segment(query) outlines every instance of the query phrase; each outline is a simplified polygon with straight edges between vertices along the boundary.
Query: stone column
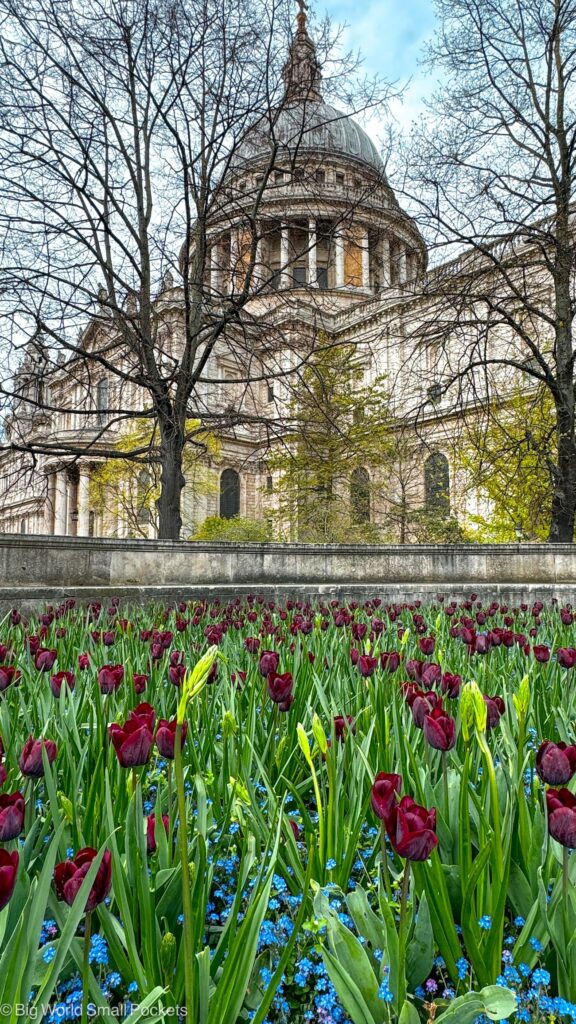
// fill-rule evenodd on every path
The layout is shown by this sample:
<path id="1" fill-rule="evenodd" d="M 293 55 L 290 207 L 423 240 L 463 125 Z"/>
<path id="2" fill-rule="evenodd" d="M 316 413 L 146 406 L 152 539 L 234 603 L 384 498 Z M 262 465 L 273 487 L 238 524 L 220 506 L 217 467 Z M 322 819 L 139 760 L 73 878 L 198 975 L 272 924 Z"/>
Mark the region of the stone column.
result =
<path id="1" fill-rule="evenodd" d="M 55 493 L 55 473 L 49 473 L 46 479 L 46 500 L 44 510 L 44 533 L 48 535 L 54 535 L 54 529 Z"/>
<path id="2" fill-rule="evenodd" d="M 221 250 L 219 242 L 213 242 L 210 249 L 210 290 L 212 297 L 218 296 L 220 292 L 220 269 Z"/>
<path id="3" fill-rule="evenodd" d="M 335 255 L 336 277 L 336 287 L 339 288 L 344 286 L 344 240 L 342 232 L 340 228 L 337 228 L 335 236 Z"/>
<path id="4" fill-rule="evenodd" d="M 236 276 L 238 268 L 238 237 L 237 228 L 232 227 L 230 231 L 230 264 L 229 287 L 229 292 L 233 294 L 236 284 Z"/>
<path id="5" fill-rule="evenodd" d="M 314 287 L 318 287 L 317 276 L 317 243 L 316 220 L 310 217 L 308 227 L 308 266 L 307 277 L 308 285 Z"/>
<path id="6" fill-rule="evenodd" d="M 265 279 L 265 273 L 263 259 L 264 245 L 261 222 L 256 224 L 256 242 L 255 265 L 253 275 L 253 287 L 256 288 L 260 287 Z"/>
<path id="7" fill-rule="evenodd" d="M 382 274 L 381 288 L 389 288 L 391 284 L 391 269 L 390 246 L 390 241 L 388 237 L 383 237 L 381 240 L 381 252 Z"/>
<path id="8" fill-rule="evenodd" d="M 56 473 L 54 508 L 54 535 L 66 535 L 67 513 L 67 474 L 63 469 Z"/>
<path id="9" fill-rule="evenodd" d="M 77 536 L 89 536 L 89 471 L 81 466 L 78 484 L 78 511 Z"/>
<path id="10" fill-rule="evenodd" d="M 405 245 L 401 245 L 398 256 L 398 279 L 400 284 L 404 284 L 407 279 L 407 253 Z"/>
<path id="11" fill-rule="evenodd" d="M 281 231 L 280 258 L 280 284 L 282 288 L 290 287 L 291 269 L 288 265 L 290 256 L 289 249 L 289 240 L 290 242 L 289 227 L 287 224 L 281 224 Z"/>
<path id="12" fill-rule="evenodd" d="M 362 286 L 365 290 L 370 288 L 370 268 L 369 245 L 369 236 L 367 230 L 362 233 L 361 246 L 362 244 Z"/>

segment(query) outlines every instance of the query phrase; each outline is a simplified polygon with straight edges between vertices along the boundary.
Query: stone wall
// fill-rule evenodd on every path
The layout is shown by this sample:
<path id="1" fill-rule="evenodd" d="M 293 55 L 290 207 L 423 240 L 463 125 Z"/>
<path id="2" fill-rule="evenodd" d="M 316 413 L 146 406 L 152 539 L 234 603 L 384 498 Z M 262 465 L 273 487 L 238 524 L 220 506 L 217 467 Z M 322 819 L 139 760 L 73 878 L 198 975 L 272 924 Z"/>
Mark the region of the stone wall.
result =
<path id="1" fill-rule="evenodd" d="M 98 596 L 118 595 L 140 600 L 209 595 L 226 596 L 249 592 L 270 595 L 325 595 L 361 599 L 378 594 L 385 600 L 400 600 L 431 596 L 440 591 L 456 597 L 475 591 L 481 596 L 492 594 L 509 601 L 552 596 L 576 602 L 576 545 L 455 545 L 318 546 L 294 544 L 226 544 L 55 537 L 23 535 L 0 535 L 0 608 L 17 604 L 34 605 L 47 600 L 56 601 L 67 595 L 82 599 Z"/>

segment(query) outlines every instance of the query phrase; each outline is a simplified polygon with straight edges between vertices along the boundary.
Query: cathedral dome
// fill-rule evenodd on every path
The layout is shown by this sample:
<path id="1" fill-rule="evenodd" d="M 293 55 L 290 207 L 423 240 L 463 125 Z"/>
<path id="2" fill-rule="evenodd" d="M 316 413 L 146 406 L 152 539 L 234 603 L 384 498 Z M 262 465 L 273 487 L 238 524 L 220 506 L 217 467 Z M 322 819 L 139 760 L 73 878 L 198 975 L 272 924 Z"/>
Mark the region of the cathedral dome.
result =
<path id="1" fill-rule="evenodd" d="M 374 143 L 354 119 L 318 98 L 313 100 L 299 100 L 282 108 L 273 127 L 254 126 L 239 150 L 239 157 L 242 162 L 256 162 L 269 160 L 273 145 L 279 146 L 279 160 L 284 156 L 289 159 L 296 150 L 299 157 L 305 158 L 310 155 L 316 154 L 324 159 L 332 157 L 346 162 L 353 161 L 369 166 L 382 177 L 383 163 Z"/>

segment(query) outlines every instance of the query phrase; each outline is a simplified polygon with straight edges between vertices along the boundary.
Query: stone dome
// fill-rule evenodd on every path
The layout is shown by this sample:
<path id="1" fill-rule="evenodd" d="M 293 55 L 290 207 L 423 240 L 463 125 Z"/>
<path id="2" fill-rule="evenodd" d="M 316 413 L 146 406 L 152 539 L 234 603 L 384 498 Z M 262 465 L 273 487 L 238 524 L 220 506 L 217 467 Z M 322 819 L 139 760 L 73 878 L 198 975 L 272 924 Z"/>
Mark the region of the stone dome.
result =
<path id="1" fill-rule="evenodd" d="M 273 128 L 256 126 L 251 130 L 239 149 L 238 156 L 241 162 L 255 162 L 268 159 L 273 145 L 280 145 L 279 160 L 284 155 L 289 159 L 295 151 L 302 157 L 317 153 L 324 159 L 331 157 L 346 161 L 355 161 L 371 167 L 381 176 L 383 172 L 383 162 L 372 140 L 353 118 L 320 99 L 311 101 L 302 101 L 286 105 L 279 113 Z"/>

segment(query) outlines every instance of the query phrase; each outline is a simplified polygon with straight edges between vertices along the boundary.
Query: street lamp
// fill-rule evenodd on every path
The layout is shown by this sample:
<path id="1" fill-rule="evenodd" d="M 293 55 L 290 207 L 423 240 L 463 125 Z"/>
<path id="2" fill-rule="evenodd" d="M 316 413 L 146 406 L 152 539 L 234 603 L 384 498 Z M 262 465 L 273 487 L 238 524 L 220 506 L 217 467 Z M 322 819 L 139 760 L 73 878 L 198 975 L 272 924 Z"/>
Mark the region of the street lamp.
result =
<path id="1" fill-rule="evenodd" d="M 519 544 L 523 539 L 524 535 L 522 525 L 521 523 L 516 523 L 514 528 L 515 530 L 516 538 Z"/>

